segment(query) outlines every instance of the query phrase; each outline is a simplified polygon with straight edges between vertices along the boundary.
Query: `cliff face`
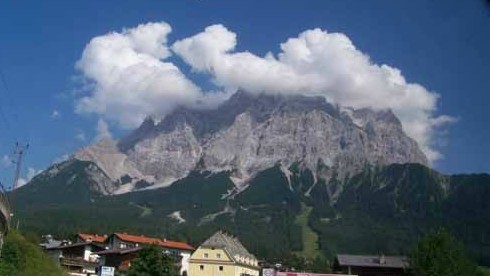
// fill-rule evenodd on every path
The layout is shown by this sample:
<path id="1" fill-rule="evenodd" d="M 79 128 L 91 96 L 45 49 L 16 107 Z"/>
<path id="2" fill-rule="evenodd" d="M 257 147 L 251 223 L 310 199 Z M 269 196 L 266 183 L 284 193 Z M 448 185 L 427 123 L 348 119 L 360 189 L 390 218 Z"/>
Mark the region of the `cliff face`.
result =
<path id="1" fill-rule="evenodd" d="M 146 183 L 145 187 L 152 188 L 166 186 L 195 170 L 217 172 L 226 170 L 232 172 L 232 179 L 239 189 L 245 187 L 250 179 L 259 172 L 279 164 L 286 176 L 290 167 L 294 164 L 314 172 L 315 179 L 323 179 L 327 183 L 334 178 L 341 180 L 359 173 L 367 165 L 384 165 L 396 163 L 418 163 L 426 165 L 428 161 L 414 140 L 405 134 L 399 121 L 390 110 L 376 111 L 368 109 L 357 110 L 334 106 L 326 102 L 322 97 L 250 95 L 244 92 L 238 92 L 215 110 L 194 110 L 183 108 L 177 110 L 157 123 L 154 119 L 149 118 L 135 131 L 119 141 L 103 141 L 74 153 L 74 158 L 95 163 L 115 182 L 121 183 L 113 193 L 121 193 L 132 191 L 138 182 Z M 329 190 L 333 195 L 338 195 L 342 187 Z"/>

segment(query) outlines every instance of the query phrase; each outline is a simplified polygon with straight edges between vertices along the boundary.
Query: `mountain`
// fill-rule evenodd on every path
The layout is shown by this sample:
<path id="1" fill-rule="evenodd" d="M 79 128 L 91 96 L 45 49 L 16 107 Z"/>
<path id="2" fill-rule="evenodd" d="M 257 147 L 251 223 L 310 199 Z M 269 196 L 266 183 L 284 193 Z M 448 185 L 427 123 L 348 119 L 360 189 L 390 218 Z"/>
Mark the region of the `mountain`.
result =
<path id="1" fill-rule="evenodd" d="M 161 120 L 147 118 L 139 128 L 118 141 L 104 140 L 80 150 L 67 161 L 54 165 L 35 177 L 26 185 L 14 191 L 15 216 L 23 229 L 42 234 L 50 233 L 65 236 L 81 231 L 101 234 L 122 231 L 187 240 L 196 245 L 220 228 L 238 235 L 248 248 L 261 258 L 272 260 L 294 253 L 312 258 L 321 254 L 331 257 L 334 253 L 389 254 L 405 254 L 422 234 L 433 228 L 445 227 L 464 242 L 470 252 L 483 264 L 490 265 L 490 178 L 490 174 L 445 176 L 427 167 L 427 160 L 414 141 L 404 133 L 403 126 L 390 110 L 355 109 L 331 105 L 320 97 L 257 95 L 239 92 L 214 110 L 178 109 Z"/>
<path id="2" fill-rule="evenodd" d="M 104 190 L 104 194 L 119 194 L 136 190 L 163 187 L 185 177 L 193 171 L 229 172 L 238 192 L 247 187 L 250 180 L 260 172 L 279 164 L 285 175 L 290 175 L 288 168 L 295 163 L 312 171 L 315 179 L 323 179 L 328 183 L 334 179 L 342 180 L 358 173 L 367 165 L 386 165 L 396 163 L 416 163 L 427 164 L 427 160 L 414 141 L 404 133 L 401 123 L 390 110 L 351 109 L 330 105 L 323 97 L 254 95 L 239 91 L 215 110 L 198 110 L 186 108 L 179 108 L 159 122 L 149 117 L 132 133 L 118 141 L 105 140 L 78 151 L 72 158 L 95 163 L 113 183 L 114 187 Z M 329 186 L 328 192 L 331 197 L 339 196 L 343 185 Z"/>
<path id="3" fill-rule="evenodd" d="M 194 172 L 167 187 L 115 195 L 102 195 L 91 190 L 95 181 L 82 172 L 85 168 L 96 165 L 90 162 L 74 160 L 62 164 L 76 170 L 73 175 L 63 174 L 58 175 L 57 181 L 44 182 L 42 176 L 35 177 L 32 182 L 14 191 L 16 214 L 22 229 L 44 234 L 49 233 L 65 236 L 82 231 L 89 231 L 102 234 L 117 231 L 124 231 L 186 240 L 197 245 L 219 228 L 237 234 L 247 247 L 259 257 L 273 260 L 292 252 L 309 256 L 323 254 L 330 257 L 337 253 L 366 254 L 406 254 L 420 237 L 431 229 L 445 227 L 464 243 L 471 254 L 482 264 L 490 265 L 490 174 L 447 176 L 419 164 L 398 164 L 368 167 L 345 182 L 343 191 L 333 203 L 326 192 L 328 185 L 324 182 L 316 183 L 312 172 L 295 164 L 289 168 L 291 174 L 288 181 L 280 165 L 264 170 L 251 179 L 248 188 L 232 197 L 227 196 L 235 185 L 230 179 L 230 172 Z"/>

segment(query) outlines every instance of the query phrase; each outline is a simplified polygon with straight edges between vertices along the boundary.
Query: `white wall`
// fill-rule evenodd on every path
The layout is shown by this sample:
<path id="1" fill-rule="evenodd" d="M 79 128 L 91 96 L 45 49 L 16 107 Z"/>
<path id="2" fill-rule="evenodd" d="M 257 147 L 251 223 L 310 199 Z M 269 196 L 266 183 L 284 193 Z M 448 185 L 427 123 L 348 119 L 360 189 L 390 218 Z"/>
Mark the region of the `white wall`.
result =
<path id="1" fill-rule="evenodd" d="M 190 252 L 184 252 L 186 251 L 180 253 L 181 257 L 182 255 L 181 266 L 180 275 L 182 275 L 184 271 L 187 271 L 187 275 L 189 272 L 189 261 L 191 254 Z"/>
<path id="2" fill-rule="evenodd" d="M 89 256 L 91 255 L 92 251 L 91 252 L 91 247 L 90 245 L 86 245 L 84 251 L 84 257 L 83 257 L 85 261 L 89 261 Z"/>

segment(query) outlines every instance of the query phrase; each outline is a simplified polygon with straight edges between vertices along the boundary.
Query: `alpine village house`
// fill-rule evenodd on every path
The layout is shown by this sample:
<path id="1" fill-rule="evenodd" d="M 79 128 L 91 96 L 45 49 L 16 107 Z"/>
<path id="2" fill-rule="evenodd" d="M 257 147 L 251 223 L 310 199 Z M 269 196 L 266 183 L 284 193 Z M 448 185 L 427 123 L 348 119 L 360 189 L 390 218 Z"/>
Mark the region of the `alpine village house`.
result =
<path id="1" fill-rule="evenodd" d="M 257 258 L 250 253 L 246 249 L 237 238 L 231 236 L 221 231 L 218 231 L 197 248 L 197 249 L 191 256 L 189 264 L 189 276 L 258 276 L 260 270 Z"/>
<path id="2" fill-rule="evenodd" d="M 119 272 L 123 273 L 131 267 L 131 262 L 137 257 L 140 250 L 146 245 L 155 245 L 161 248 L 163 254 L 169 255 L 173 260 L 181 275 L 187 274 L 189 264 L 189 259 L 194 248 L 190 245 L 184 242 L 172 241 L 164 239 L 154 238 L 123 233 L 115 233 L 109 236 L 103 236 L 87 234 L 78 234 L 73 243 L 66 241 L 60 242 L 53 240 L 51 236 L 47 235 L 46 241 L 40 245 L 53 259 L 71 275 L 76 276 L 97 276 L 99 267 L 104 266 L 114 267 Z"/>
<path id="3" fill-rule="evenodd" d="M 278 264 L 268 264 L 262 261 L 261 266 L 255 256 L 248 251 L 238 239 L 222 231 L 218 231 L 206 240 L 196 249 L 184 242 L 170 240 L 123 233 L 114 233 L 108 236 L 103 236 L 87 234 L 78 234 L 73 243 L 68 241 L 56 241 L 49 235 L 44 236 L 45 241 L 39 245 L 51 256 L 72 276 L 93 276 L 100 275 L 98 270 L 108 268 L 117 271 L 118 275 L 124 275 L 138 255 L 141 249 L 147 245 L 155 245 L 161 248 L 161 253 L 169 256 L 174 260 L 174 264 L 182 276 L 295 276 L 344 276 L 348 275 L 365 276 L 403 276 L 409 266 L 408 257 L 398 256 L 383 256 L 337 255 L 332 268 L 335 273 L 345 273 L 341 274 L 320 274 L 296 272 Z"/>

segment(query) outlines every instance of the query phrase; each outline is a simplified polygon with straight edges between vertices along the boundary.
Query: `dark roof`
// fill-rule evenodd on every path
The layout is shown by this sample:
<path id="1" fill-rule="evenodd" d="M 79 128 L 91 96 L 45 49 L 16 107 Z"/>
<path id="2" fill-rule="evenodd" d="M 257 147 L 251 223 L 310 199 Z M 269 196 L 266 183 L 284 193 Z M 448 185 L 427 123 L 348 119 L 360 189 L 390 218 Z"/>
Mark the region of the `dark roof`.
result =
<path id="1" fill-rule="evenodd" d="M 103 245 L 92 242 L 79 242 L 81 243 L 76 243 L 64 245 L 54 248 L 48 248 L 51 249 L 62 249 L 76 247 L 82 246 L 91 245 L 95 246 L 101 249 L 104 249 L 105 247 Z"/>
<path id="2" fill-rule="evenodd" d="M 50 240 L 44 243 L 41 243 L 40 246 L 45 249 L 48 249 L 57 248 L 62 245 L 62 241 L 54 240 Z"/>
<path id="3" fill-rule="evenodd" d="M 375 267 L 398 268 L 405 268 L 409 267 L 409 259 L 405 256 L 388 256 L 356 255 L 337 255 L 336 260 L 340 266 L 363 267 Z"/>
<path id="4" fill-rule="evenodd" d="M 102 251 L 95 253 L 98 255 L 104 255 L 115 254 L 122 255 L 126 254 L 140 251 L 143 248 L 141 247 L 135 247 L 133 248 L 115 249 L 111 249 Z"/>
<path id="5" fill-rule="evenodd" d="M 208 248 L 220 248 L 225 250 L 230 256 L 232 258 L 236 261 L 235 259 L 235 255 L 239 255 L 245 257 L 251 258 L 252 259 L 256 259 L 255 256 L 250 253 L 246 249 L 237 238 L 231 236 L 221 231 L 218 231 L 204 242 L 201 246 Z"/>

